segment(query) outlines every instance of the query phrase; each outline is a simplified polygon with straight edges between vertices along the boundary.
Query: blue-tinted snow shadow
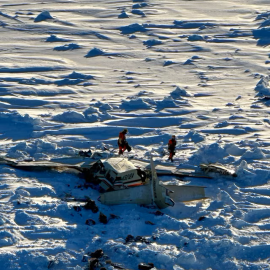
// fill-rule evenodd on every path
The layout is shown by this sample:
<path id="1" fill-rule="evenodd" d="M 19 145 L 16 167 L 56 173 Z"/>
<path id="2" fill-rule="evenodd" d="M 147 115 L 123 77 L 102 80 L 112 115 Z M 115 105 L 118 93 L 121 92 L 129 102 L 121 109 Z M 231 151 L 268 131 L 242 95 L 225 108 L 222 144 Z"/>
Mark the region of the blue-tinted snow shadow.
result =
<path id="1" fill-rule="evenodd" d="M 123 128 L 128 128 L 129 132 L 129 135 L 136 136 L 140 136 L 147 132 L 151 132 L 154 130 L 151 128 L 138 128 L 130 127 L 129 125 L 125 126 L 123 124 L 122 128 L 121 126 L 100 126 L 94 127 L 80 128 L 76 128 L 56 130 L 50 130 L 38 132 L 38 130 L 35 134 L 35 136 L 56 135 L 78 135 L 83 136 L 88 139 L 94 141 L 107 140 L 111 138 L 118 138 L 119 132 L 123 130 Z"/>
<path id="2" fill-rule="evenodd" d="M 28 139 L 32 137 L 33 137 L 33 133 L 34 129 L 32 124 L 28 123 L 9 122 L 1 120 L 0 126 L 1 124 L 0 131 L 0 139 L 6 139 L 6 138 L 14 140 Z"/>
<path id="3" fill-rule="evenodd" d="M 193 119 L 182 117 L 175 116 L 172 116 L 168 117 L 149 117 L 145 118 L 137 117 L 119 120 L 114 120 L 106 123 L 107 125 L 124 126 L 142 127 L 149 128 L 161 128 L 169 126 L 177 126 L 183 123 L 184 122 L 190 121 Z"/>

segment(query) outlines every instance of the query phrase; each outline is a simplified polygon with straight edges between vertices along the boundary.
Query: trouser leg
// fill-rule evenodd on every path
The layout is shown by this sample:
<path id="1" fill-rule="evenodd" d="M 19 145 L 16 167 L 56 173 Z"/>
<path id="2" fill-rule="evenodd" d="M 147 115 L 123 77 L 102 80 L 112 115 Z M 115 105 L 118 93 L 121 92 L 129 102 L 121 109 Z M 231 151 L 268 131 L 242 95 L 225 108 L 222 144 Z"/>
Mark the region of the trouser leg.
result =
<path id="1" fill-rule="evenodd" d="M 119 155 L 122 155 L 123 153 L 126 149 L 126 145 L 121 146 L 123 145 L 119 145 Z"/>
<path id="2" fill-rule="evenodd" d="M 175 154 L 175 149 L 169 149 L 169 154 L 170 152 L 169 156 L 169 160 L 173 161 L 173 157 Z"/>

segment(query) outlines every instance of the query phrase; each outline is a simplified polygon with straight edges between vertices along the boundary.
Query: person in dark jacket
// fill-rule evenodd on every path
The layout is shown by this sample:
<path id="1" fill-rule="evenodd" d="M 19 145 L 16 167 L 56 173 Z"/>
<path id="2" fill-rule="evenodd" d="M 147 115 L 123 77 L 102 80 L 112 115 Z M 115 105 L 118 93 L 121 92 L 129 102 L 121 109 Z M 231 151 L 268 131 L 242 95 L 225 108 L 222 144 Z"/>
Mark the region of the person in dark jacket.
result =
<path id="1" fill-rule="evenodd" d="M 122 155 L 125 150 L 127 149 L 129 153 L 131 150 L 131 148 L 126 140 L 126 135 L 128 131 L 125 127 L 125 129 L 119 133 L 118 145 L 119 147 L 119 155 Z"/>
<path id="2" fill-rule="evenodd" d="M 169 159 L 169 161 L 170 159 L 172 163 L 173 161 L 173 157 L 175 154 L 175 150 L 177 142 L 175 136 L 176 135 L 172 135 L 172 136 L 168 143 Z"/>

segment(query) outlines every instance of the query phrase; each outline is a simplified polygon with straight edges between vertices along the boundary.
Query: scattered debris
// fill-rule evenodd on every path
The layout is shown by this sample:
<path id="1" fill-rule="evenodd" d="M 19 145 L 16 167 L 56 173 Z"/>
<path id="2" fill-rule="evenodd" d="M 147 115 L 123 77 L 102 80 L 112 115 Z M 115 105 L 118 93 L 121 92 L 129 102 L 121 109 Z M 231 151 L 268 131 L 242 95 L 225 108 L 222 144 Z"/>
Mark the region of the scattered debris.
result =
<path id="1" fill-rule="evenodd" d="M 99 264 L 99 260 L 96 258 L 90 258 L 88 261 L 88 269 L 91 270 L 95 270 L 96 268 Z"/>
<path id="2" fill-rule="evenodd" d="M 99 221 L 104 224 L 107 224 L 108 222 L 107 216 L 105 215 L 101 212 L 100 211 L 99 217 Z"/>
<path id="3" fill-rule="evenodd" d="M 134 240 L 134 236 L 130 235 L 128 235 L 125 240 L 126 242 L 125 243 L 132 242 L 136 241 Z"/>
<path id="4" fill-rule="evenodd" d="M 152 212 L 152 213 L 157 216 L 163 216 L 164 214 L 164 213 L 158 210 L 154 212 Z"/>
<path id="5" fill-rule="evenodd" d="M 95 221 L 91 219 L 87 219 L 85 223 L 87 225 L 92 226 L 90 225 L 94 225 L 97 223 Z"/>
<path id="6" fill-rule="evenodd" d="M 82 262 L 88 262 L 87 266 L 83 269 L 88 270 L 104 270 L 108 269 L 104 266 L 108 265 L 106 266 L 110 265 L 109 268 L 110 269 L 111 269 L 113 265 L 113 269 L 123 269 L 128 270 L 127 268 L 118 263 L 115 263 L 110 260 L 109 256 L 105 255 L 102 249 L 97 249 L 97 250 L 93 252 L 89 252 L 83 256 Z"/>
<path id="7" fill-rule="evenodd" d="M 73 206 L 73 208 L 76 212 L 80 212 L 81 211 L 81 207 L 79 206 Z"/>
<path id="8" fill-rule="evenodd" d="M 92 151 L 90 150 L 86 151 L 79 151 L 79 155 L 83 157 L 91 157 L 92 155 Z"/>
<path id="9" fill-rule="evenodd" d="M 101 258 L 104 254 L 104 253 L 102 249 L 97 249 L 97 250 L 89 255 L 93 258 Z"/>
<path id="10" fill-rule="evenodd" d="M 152 263 L 141 263 L 138 265 L 138 269 L 143 270 L 148 270 L 154 268 L 154 264 Z"/>
<path id="11" fill-rule="evenodd" d="M 135 242 L 140 242 L 144 243 L 149 244 L 152 242 L 146 238 L 141 236 L 137 236 L 135 239 Z"/>
<path id="12" fill-rule="evenodd" d="M 125 269 L 128 270 L 120 264 L 116 263 L 111 263 L 111 266 L 115 267 L 113 268 L 121 269 Z"/>
<path id="13" fill-rule="evenodd" d="M 91 209 L 93 213 L 97 213 L 99 209 L 98 208 L 96 205 L 94 200 L 89 199 L 85 205 L 83 207 L 88 210 L 89 209 L 90 211 Z"/>
<path id="14" fill-rule="evenodd" d="M 155 225 L 153 222 L 149 221 L 145 221 L 145 224 L 150 225 Z"/>
<path id="15" fill-rule="evenodd" d="M 219 173 L 223 175 L 231 175 L 229 176 L 237 177 L 237 175 L 235 171 L 225 167 L 223 165 L 216 163 L 218 164 L 214 164 L 210 163 L 208 164 L 200 164 L 200 167 L 202 171 L 206 173 L 210 172 L 214 172 Z"/>
<path id="16" fill-rule="evenodd" d="M 139 242 L 149 244 L 152 242 L 145 237 L 139 236 L 135 237 L 131 235 L 128 235 L 125 240 L 125 244 L 132 242 Z"/>

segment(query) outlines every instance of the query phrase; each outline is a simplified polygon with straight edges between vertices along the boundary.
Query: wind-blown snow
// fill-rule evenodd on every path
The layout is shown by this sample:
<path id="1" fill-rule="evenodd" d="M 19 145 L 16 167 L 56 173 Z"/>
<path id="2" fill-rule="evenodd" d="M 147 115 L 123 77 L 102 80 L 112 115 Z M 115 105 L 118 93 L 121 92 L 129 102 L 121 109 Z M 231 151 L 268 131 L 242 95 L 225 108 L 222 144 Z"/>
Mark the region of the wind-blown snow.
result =
<path id="1" fill-rule="evenodd" d="M 80 174 L 73 171 L 24 171 L 0 163 L 0 257 L 1 269 L 39 270 L 44 269 L 85 269 L 92 252 L 100 248 L 106 253 L 100 260 L 100 268 L 113 269 L 138 269 L 139 263 L 153 263 L 157 269 L 175 270 L 186 269 L 208 270 L 241 269 L 269 269 L 270 257 L 270 198 L 269 172 L 270 168 L 269 117 L 270 96 L 269 77 L 270 14 L 268 1 L 203 1 L 165 0 L 89 1 L 84 0 L 43 2 L 15 0 L 2 0 L 0 6 L 1 45 L 0 84 L 0 126 L 1 154 L 14 160 L 57 161 L 62 158 L 79 160 L 78 151 L 90 149 L 97 154 L 105 149 L 105 155 L 118 154 L 117 141 L 119 132 L 124 128 L 130 130 L 127 139 L 133 149 L 126 157 L 148 161 L 152 154 L 155 163 L 181 168 L 191 168 L 198 172 L 200 163 L 218 162 L 238 173 L 235 178 L 211 172 L 212 179 L 161 177 L 162 182 L 205 186 L 207 199 L 184 204 L 179 203 L 160 212 L 156 208 L 137 205 L 106 206 L 99 202 L 99 191 L 86 186 Z M 71 196 L 82 199 L 86 196 L 94 200 L 99 209 L 98 214 L 84 208 L 84 202 L 66 201 Z M 173 133 L 178 139 L 174 163 L 168 163 L 167 142 Z M 100 211 L 108 217 L 108 224 L 101 223 L 99 218 Z"/>

